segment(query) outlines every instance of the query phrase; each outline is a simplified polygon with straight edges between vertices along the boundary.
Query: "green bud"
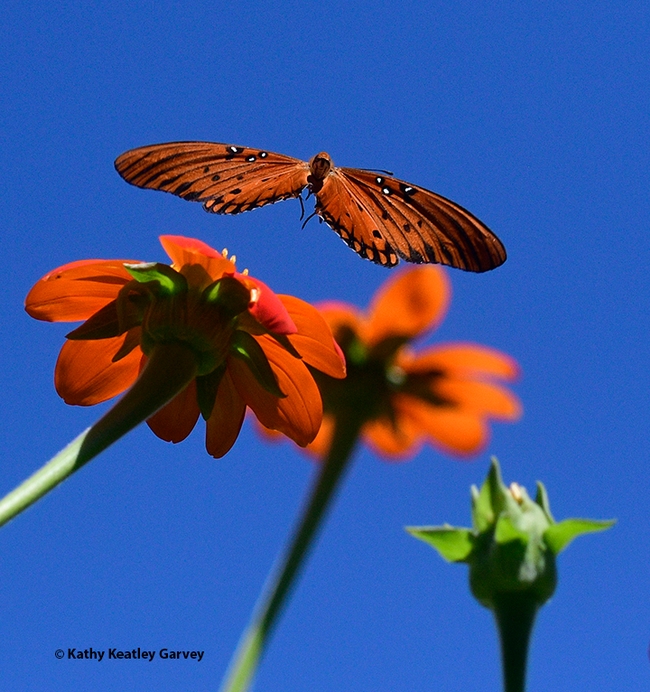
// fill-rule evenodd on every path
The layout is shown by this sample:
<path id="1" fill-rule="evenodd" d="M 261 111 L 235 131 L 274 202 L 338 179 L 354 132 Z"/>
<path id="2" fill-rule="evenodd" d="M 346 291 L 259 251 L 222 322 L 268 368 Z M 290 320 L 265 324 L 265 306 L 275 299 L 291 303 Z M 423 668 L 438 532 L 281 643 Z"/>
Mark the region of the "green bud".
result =
<path id="1" fill-rule="evenodd" d="M 509 488 L 504 485 L 497 460 L 493 458 L 488 477 L 479 491 L 474 485 L 471 489 L 473 528 L 445 526 L 407 527 L 409 533 L 433 546 L 446 561 L 468 563 L 470 570 L 470 586 L 473 594 L 481 604 L 493 611 L 500 635 L 504 678 L 504 689 L 508 692 L 524 692 L 528 647 L 537 611 L 553 594 L 557 583 L 556 556 L 575 536 L 608 528 L 615 522 L 571 519 L 556 523 L 551 513 L 547 494 L 543 485 L 538 482 L 536 500 L 531 500 L 524 488 L 513 482 Z"/>
<path id="2" fill-rule="evenodd" d="M 525 594 L 539 607 L 549 599 L 555 590 L 557 580 L 556 557 L 577 535 L 609 528 L 615 522 L 578 519 L 568 519 L 557 524 L 552 516 L 547 494 L 543 484 L 538 483 L 536 500 L 532 501 L 524 488 L 513 482 L 509 488 L 503 483 L 498 462 L 494 457 L 487 478 L 480 490 L 473 486 L 471 490 L 473 529 L 445 525 L 437 527 L 408 527 L 408 532 L 433 546 L 447 562 L 466 562 L 470 568 L 470 584 L 473 594 L 482 605 L 494 609 L 496 600 L 507 594 Z"/>

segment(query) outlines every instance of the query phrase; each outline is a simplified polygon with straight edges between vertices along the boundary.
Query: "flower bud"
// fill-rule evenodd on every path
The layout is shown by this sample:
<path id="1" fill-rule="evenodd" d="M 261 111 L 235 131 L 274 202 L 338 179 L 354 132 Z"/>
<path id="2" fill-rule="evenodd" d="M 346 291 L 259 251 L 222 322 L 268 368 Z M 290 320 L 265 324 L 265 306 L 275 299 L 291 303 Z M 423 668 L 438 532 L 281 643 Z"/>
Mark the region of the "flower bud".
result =
<path id="1" fill-rule="evenodd" d="M 532 500 L 523 487 L 513 482 L 509 488 L 503 483 L 497 459 L 493 457 L 489 473 L 480 491 L 473 485 L 471 489 L 473 529 L 446 525 L 435 527 L 408 527 L 408 532 L 433 546 L 446 561 L 468 563 L 470 570 L 470 586 L 473 594 L 481 604 L 494 610 L 506 595 L 526 596 L 537 607 L 543 605 L 553 594 L 557 581 L 556 556 L 573 538 L 584 533 L 603 530 L 612 525 L 614 521 L 600 521 L 580 519 L 569 519 L 556 523 L 552 516 L 546 491 L 542 483 L 538 481 L 536 500 Z"/>

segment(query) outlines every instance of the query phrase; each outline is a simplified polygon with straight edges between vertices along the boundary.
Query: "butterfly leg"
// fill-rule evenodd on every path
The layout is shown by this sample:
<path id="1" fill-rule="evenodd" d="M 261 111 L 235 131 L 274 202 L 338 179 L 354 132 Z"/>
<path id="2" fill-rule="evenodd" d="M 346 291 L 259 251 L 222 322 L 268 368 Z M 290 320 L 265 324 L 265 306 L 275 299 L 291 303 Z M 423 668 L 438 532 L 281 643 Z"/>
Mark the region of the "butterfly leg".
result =
<path id="1" fill-rule="evenodd" d="M 317 211 L 315 211 L 307 217 L 303 223 L 301 228 L 304 229 L 309 220 L 312 218 L 317 215 Z M 323 221 L 320 218 L 319 216 L 319 221 Z"/>

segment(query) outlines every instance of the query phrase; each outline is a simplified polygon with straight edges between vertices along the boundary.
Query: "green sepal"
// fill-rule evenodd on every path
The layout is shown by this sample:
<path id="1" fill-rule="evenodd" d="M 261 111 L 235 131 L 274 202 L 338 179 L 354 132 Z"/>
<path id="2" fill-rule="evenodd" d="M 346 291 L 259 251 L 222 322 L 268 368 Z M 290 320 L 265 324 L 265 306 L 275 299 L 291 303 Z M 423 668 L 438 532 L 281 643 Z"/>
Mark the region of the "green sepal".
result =
<path id="1" fill-rule="evenodd" d="M 272 338 L 296 359 L 303 360 L 302 356 L 293 345 L 286 334 L 279 334 L 271 331 L 253 317 L 248 311 L 239 315 L 237 322 L 238 328 L 255 336 L 267 335 Z"/>
<path id="2" fill-rule="evenodd" d="M 176 295 L 187 291 L 188 287 L 187 281 L 184 276 L 168 265 L 160 263 L 150 262 L 152 263 L 129 264 L 125 263 L 124 268 L 138 283 L 145 284 L 155 283 L 157 286 L 156 294 L 160 295 Z"/>
<path id="3" fill-rule="evenodd" d="M 210 417 L 214 406 L 219 385 L 226 371 L 226 363 L 207 374 L 196 378 L 197 392 L 197 399 L 200 412 L 206 422 Z"/>
<path id="4" fill-rule="evenodd" d="M 298 352 L 288 338 L 287 335 L 282 334 L 278 334 L 265 330 L 265 332 L 281 345 L 286 351 L 299 360 L 302 360 L 302 356 Z"/>
<path id="5" fill-rule="evenodd" d="M 341 325 L 336 330 L 334 334 L 334 338 L 344 353 L 345 353 L 346 361 L 358 365 L 366 363 L 368 355 L 366 347 L 361 341 L 355 331 L 348 325 Z"/>
<path id="6" fill-rule="evenodd" d="M 496 543 L 502 544 L 517 540 L 521 542 L 523 545 L 527 545 L 529 538 L 529 534 L 525 531 L 519 529 L 508 515 L 502 514 L 497 521 L 494 536 Z"/>
<path id="7" fill-rule="evenodd" d="M 234 277 L 226 275 L 215 281 L 204 289 L 201 297 L 204 302 L 218 306 L 228 317 L 232 318 L 246 311 L 250 302 L 250 291 L 247 287 Z"/>
<path id="8" fill-rule="evenodd" d="M 535 501 L 542 509 L 551 523 L 556 523 L 551 512 L 550 505 L 547 492 L 545 486 L 541 481 L 537 481 L 537 492 Z"/>
<path id="9" fill-rule="evenodd" d="M 113 300 L 95 313 L 82 324 L 67 334 L 66 338 L 70 340 L 97 340 L 115 337 L 128 330 L 128 326 L 126 329 L 120 329 L 117 307 L 117 300 Z"/>
<path id="10" fill-rule="evenodd" d="M 498 516 L 505 509 L 506 503 L 503 494 L 508 491 L 502 480 L 499 466 L 496 458 L 492 456 L 490 469 L 487 477 L 479 492 L 475 485 L 471 487 L 472 502 L 472 517 L 474 530 L 481 533 L 494 525 Z"/>
<path id="11" fill-rule="evenodd" d="M 346 355 L 346 359 L 353 365 L 362 366 L 366 364 L 369 359 L 368 351 L 364 343 L 359 338 L 354 335 L 346 348 L 341 347 Z"/>
<path id="12" fill-rule="evenodd" d="M 472 531 L 467 528 L 457 528 L 446 524 L 442 526 L 423 527 L 406 527 L 406 531 L 415 537 L 429 544 L 440 554 L 442 558 L 449 562 L 465 562 L 472 551 L 473 545 L 473 540 Z"/>
<path id="13" fill-rule="evenodd" d="M 379 360 L 384 362 L 388 362 L 393 360 L 397 352 L 406 344 L 412 340 L 412 336 L 392 335 L 385 338 L 371 348 L 367 354 L 368 359 Z"/>
<path id="14" fill-rule="evenodd" d="M 583 534 L 602 531 L 611 527 L 617 520 L 594 520 L 575 518 L 570 518 L 551 525 L 544 533 L 544 541 L 551 551 L 556 555 L 569 545 L 573 539 Z"/>
<path id="15" fill-rule="evenodd" d="M 116 337 L 141 324 L 142 320 L 142 310 L 137 303 L 142 303 L 142 296 L 135 297 L 131 296 L 131 300 L 124 300 L 118 299 L 112 301 L 96 312 L 81 325 L 67 334 L 66 338 L 73 340 L 97 340 Z"/>
<path id="16" fill-rule="evenodd" d="M 111 362 L 117 362 L 126 356 L 137 347 L 139 347 L 141 342 L 141 331 L 139 328 L 135 328 L 128 331 L 122 344 L 118 351 L 112 356 Z"/>
<path id="17" fill-rule="evenodd" d="M 285 398 L 286 396 L 280 389 L 275 375 L 262 348 L 253 336 L 244 331 L 238 330 L 235 333 L 231 342 L 231 354 L 236 357 L 244 361 L 255 378 L 262 388 L 277 398 Z"/>

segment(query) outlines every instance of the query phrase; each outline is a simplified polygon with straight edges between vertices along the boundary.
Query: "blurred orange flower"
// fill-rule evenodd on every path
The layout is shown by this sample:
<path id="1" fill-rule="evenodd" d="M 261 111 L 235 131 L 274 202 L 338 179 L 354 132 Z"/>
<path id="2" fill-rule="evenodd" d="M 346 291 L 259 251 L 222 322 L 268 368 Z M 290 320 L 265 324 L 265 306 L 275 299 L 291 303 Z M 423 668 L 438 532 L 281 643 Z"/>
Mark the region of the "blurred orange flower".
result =
<path id="1" fill-rule="evenodd" d="M 26 298 L 26 311 L 34 318 L 49 321 L 86 321 L 68 335 L 55 367 L 55 386 L 60 396 L 69 404 L 94 405 L 117 395 L 133 385 L 156 343 L 181 343 L 190 347 L 199 367 L 193 382 L 147 421 L 156 436 L 176 443 L 188 437 L 201 414 L 207 423 L 206 448 L 213 457 L 221 457 L 235 444 L 248 406 L 265 427 L 284 433 L 302 447 L 313 440 L 322 422 L 322 401 L 308 365 L 334 378 L 345 377 L 345 363 L 326 322 L 314 307 L 294 297 L 275 295 L 263 282 L 236 271 L 234 260 L 197 240 L 176 236 L 161 236 L 161 242 L 173 265 L 115 260 L 85 260 L 63 265 L 38 281 Z"/>
<path id="2" fill-rule="evenodd" d="M 322 456 L 328 450 L 337 416 L 362 416 L 361 436 L 377 452 L 388 457 L 403 458 L 415 455 L 426 441 L 447 453 L 462 456 L 478 453 L 487 444 L 489 433 L 488 420 L 516 421 L 523 411 L 517 397 L 495 380 L 514 380 L 518 374 L 518 366 L 512 358 L 493 349 L 470 343 L 445 344 L 413 352 L 408 343 L 437 326 L 445 315 L 449 303 L 451 289 L 445 270 L 429 265 L 395 271 L 374 296 L 366 314 L 344 303 L 326 303 L 319 306 L 346 358 L 348 376 L 340 381 L 315 373 L 323 398 L 325 413 L 321 430 L 309 449 Z"/>

